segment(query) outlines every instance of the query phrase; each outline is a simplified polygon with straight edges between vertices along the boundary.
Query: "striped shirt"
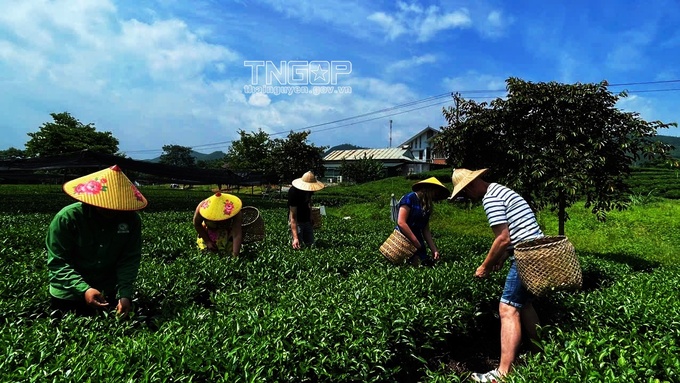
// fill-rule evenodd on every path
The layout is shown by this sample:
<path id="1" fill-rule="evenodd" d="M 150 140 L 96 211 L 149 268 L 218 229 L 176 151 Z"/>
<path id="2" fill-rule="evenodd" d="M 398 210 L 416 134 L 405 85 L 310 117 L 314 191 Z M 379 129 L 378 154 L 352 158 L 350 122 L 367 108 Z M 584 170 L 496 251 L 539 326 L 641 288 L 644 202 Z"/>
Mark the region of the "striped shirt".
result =
<path id="1" fill-rule="evenodd" d="M 502 185 L 495 183 L 491 183 L 488 188 L 482 200 L 483 206 L 490 226 L 494 226 L 507 223 L 508 225 L 511 242 L 510 248 L 514 248 L 514 245 L 522 241 L 542 237 L 543 234 L 529 205 L 521 196 L 512 190 Z"/>

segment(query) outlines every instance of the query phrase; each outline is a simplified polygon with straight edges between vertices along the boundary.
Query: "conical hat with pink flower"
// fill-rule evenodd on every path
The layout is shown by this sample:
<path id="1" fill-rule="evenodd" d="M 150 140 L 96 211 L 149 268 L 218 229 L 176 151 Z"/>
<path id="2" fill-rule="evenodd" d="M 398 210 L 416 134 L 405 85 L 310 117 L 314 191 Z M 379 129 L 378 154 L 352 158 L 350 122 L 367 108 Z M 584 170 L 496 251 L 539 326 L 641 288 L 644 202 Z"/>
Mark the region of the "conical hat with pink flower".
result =
<path id="1" fill-rule="evenodd" d="M 77 200 L 87 204 L 111 210 L 126 211 L 133 211 L 142 209 L 147 206 L 147 200 L 141 193 L 133 183 L 129 180 L 118 166 L 114 166 L 67 182 L 63 186 L 64 192 Z"/>
<path id="2" fill-rule="evenodd" d="M 242 201 L 237 196 L 225 193 L 218 192 L 202 201 L 199 205 L 199 214 L 205 219 L 213 221 L 222 221 L 233 217 L 242 209 Z"/>

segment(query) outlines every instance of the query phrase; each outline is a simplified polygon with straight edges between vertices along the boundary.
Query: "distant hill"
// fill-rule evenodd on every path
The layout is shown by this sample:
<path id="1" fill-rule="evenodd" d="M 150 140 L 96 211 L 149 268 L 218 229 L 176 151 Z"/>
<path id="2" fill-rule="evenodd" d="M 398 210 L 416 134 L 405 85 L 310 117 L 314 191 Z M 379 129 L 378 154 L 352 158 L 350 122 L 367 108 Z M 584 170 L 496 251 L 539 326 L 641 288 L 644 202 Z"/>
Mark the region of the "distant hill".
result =
<path id="1" fill-rule="evenodd" d="M 350 144 L 341 144 L 332 147 L 327 150 L 324 154 L 325 155 L 335 150 L 346 150 L 363 149 L 367 149 L 364 147 L 357 146 Z"/>
<path id="2" fill-rule="evenodd" d="M 210 161 L 214 160 L 221 159 L 226 155 L 223 151 L 216 151 L 209 154 L 206 154 L 195 151 L 192 151 L 192 154 L 196 161 Z M 160 156 L 155 158 L 147 160 L 145 161 L 156 163 L 160 163 Z"/>
<path id="3" fill-rule="evenodd" d="M 660 141 L 664 143 L 669 144 L 675 147 L 670 153 L 671 156 L 675 158 L 680 158 L 680 137 L 670 136 L 657 135 L 657 137 Z"/>

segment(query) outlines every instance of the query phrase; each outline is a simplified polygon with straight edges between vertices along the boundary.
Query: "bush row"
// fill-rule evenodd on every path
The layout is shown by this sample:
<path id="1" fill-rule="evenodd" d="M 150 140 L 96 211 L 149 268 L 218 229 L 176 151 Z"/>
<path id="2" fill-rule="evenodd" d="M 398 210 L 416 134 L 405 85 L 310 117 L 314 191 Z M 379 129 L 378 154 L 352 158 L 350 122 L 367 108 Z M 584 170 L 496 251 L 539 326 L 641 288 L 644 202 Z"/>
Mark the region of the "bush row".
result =
<path id="1" fill-rule="evenodd" d="M 393 267 L 376 250 L 394 226 L 380 211 L 373 219 L 344 218 L 330 209 L 318 234 L 316 249 L 290 250 L 284 206 L 260 207 L 266 224 L 266 240 L 245 246 L 240 259 L 202 253 L 195 249 L 195 234 L 190 224 L 194 203 L 190 209 L 143 212 L 143 259 L 135 300 L 136 311 L 132 319 L 66 317 L 58 320 L 49 316 L 43 233 L 54 213 L 6 214 L 0 216 L 2 239 L 0 274 L 0 346 L 6 354 L 0 360 L 1 381 L 173 381 L 177 382 L 302 381 L 464 381 L 471 369 L 491 368 L 498 355 L 498 329 L 497 306 L 505 272 L 495 273 L 487 281 L 471 278 L 489 245 L 488 226 L 462 233 L 439 230 L 435 220 L 432 230 L 445 259 L 434 268 Z M 677 266 L 663 266 L 633 257 L 604 257 L 599 253 L 579 252 L 584 272 L 584 290 L 577 293 L 559 293 L 535 302 L 542 321 L 541 352 L 527 357 L 509 379 L 521 382 L 550 381 L 678 381 L 679 358 L 678 306 L 674 303 L 680 275 Z M 441 210 L 458 219 L 468 213 L 455 216 L 449 207 Z"/>

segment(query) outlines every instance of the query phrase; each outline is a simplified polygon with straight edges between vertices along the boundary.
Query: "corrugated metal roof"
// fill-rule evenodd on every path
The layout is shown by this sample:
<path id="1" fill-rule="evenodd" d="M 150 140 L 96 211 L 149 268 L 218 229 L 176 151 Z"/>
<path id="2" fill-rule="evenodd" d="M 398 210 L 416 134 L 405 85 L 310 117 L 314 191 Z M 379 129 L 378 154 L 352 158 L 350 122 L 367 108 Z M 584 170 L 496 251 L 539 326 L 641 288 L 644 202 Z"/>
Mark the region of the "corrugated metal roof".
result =
<path id="1" fill-rule="evenodd" d="M 428 126 L 411 137 L 407 140 L 405 141 L 400 145 L 407 145 L 412 141 L 429 131 L 433 131 L 434 135 L 435 135 L 441 132 L 437 129 Z"/>
<path id="2" fill-rule="evenodd" d="M 396 148 L 385 148 L 383 149 L 365 149 L 343 150 L 334 150 L 326 155 L 323 160 L 326 161 L 356 160 L 364 158 L 364 156 L 377 160 L 393 160 L 420 161 L 414 159 L 412 152 L 408 149 Z"/>

